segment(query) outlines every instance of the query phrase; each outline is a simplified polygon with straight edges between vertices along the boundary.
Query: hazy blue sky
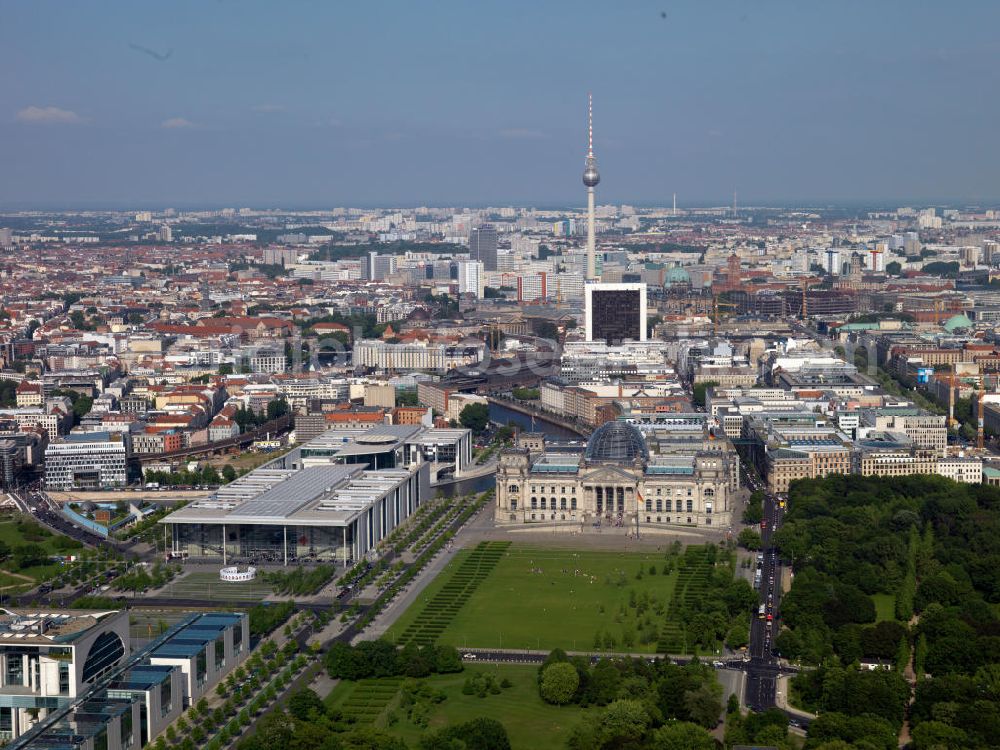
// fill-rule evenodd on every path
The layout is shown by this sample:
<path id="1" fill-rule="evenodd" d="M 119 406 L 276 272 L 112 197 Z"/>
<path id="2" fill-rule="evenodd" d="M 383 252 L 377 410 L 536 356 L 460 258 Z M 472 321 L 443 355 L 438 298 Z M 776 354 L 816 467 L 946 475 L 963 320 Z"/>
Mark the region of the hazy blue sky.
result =
<path id="1" fill-rule="evenodd" d="M 730 200 L 735 187 L 742 202 L 830 200 L 991 199 L 1000 195 L 1000 2 L 715 0 L 594 2 L 486 1 L 251 2 L 244 0 L 184 2 L 11 2 L 0 2 L 0 205 L 241 205 L 264 206 L 541 204 L 580 203 L 587 90 L 594 92 L 596 146 L 602 177 L 598 200 L 666 204 L 675 190 L 681 203 Z"/>

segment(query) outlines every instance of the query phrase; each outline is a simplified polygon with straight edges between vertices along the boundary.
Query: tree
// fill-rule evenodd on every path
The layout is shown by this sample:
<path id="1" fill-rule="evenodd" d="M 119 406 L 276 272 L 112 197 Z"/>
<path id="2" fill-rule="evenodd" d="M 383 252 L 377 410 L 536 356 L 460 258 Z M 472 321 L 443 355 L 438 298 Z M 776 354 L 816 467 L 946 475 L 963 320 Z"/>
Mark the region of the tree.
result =
<path id="1" fill-rule="evenodd" d="M 487 404 L 483 403 L 472 403 L 464 407 L 459 416 L 459 420 L 462 426 L 471 430 L 476 434 L 482 433 L 488 424 L 489 420 L 489 408 Z"/>
<path id="2" fill-rule="evenodd" d="M 739 546 L 751 551 L 755 551 L 761 549 L 762 545 L 762 538 L 760 533 L 756 530 L 752 528 L 745 528 L 740 531 L 737 539 Z"/>
<path id="3" fill-rule="evenodd" d="M 377 729 L 366 727 L 352 730 L 339 736 L 341 750 L 408 750 L 405 741 Z"/>
<path id="4" fill-rule="evenodd" d="M 609 748 L 628 747 L 640 741 L 644 735 L 650 723 L 650 717 L 645 707 L 640 701 L 632 700 L 617 700 L 610 704 L 604 712 L 601 722 L 601 747 Z"/>
<path id="5" fill-rule="evenodd" d="M 232 375 L 234 372 L 233 363 L 223 363 L 219 365 L 218 374 L 221 376 Z"/>
<path id="6" fill-rule="evenodd" d="M 93 397 L 85 395 L 80 395 L 73 403 L 72 409 L 77 423 L 92 410 L 93 403 Z"/>
<path id="7" fill-rule="evenodd" d="M 673 721 L 666 724 L 655 731 L 649 746 L 650 750 L 715 750 L 715 740 L 701 727 L 696 724 L 688 722 Z"/>
<path id="8" fill-rule="evenodd" d="M 275 710 L 267 713 L 257 722 L 256 731 L 240 744 L 241 750 L 290 750 L 294 747 L 293 740 L 293 727 L 288 715 L 283 710 Z M 240 722 L 245 724 L 249 723 L 249 715 L 247 711 L 246 721 L 243 721 L 243 711 L 240 715 Z"/>
<path id="9" fill-rule="evenodd" d="M 284 398 L 279 398 L 268 402 L 266 414 L 269 421 L 276 419 L 289 413 L 289 406 L 287 402 Z"/>
<path id="10" fill-rule="evenodd" d="M 237 473 L 234 467 L 230 464 L 226 464 L 223 468 L 221 473 L 223 480 L 227 483 L 234 481 L 237 477 Z"/>
<path id="11" fill-rule="evenodd" d="M 970 746 L 968 735 L 962 730 L 939 721 L 923 721 L 913 729 L 912 736 L 914 750 L 962 750 Z"/>
<path id="12" fill-rule="evenodd" d="M 461 672 L 464 668 L 461 658 L 455 648 L 447 645 L 426 646 L 427 649 L 433 648 L 434 652 L 434 671 L 440 674 Z"/>
<path id="13" fill-rule="evenodd" d="M 700 685 L 702 686 L 684 693 L 684 705 L 691 720 L 707 728 L 711 728 L 716 726 L 723 708 L 718 690 L 707 684 Z M 714 683 L 717 688 L 719 683 Z"/>
<path id="14" fill-rule="evenodd" d="M 543 672 L 540 687 L 540 695 L 546 702 L 558 705 L 562 705 L 570 702 L 579 686 L 580 679 L 576 669 L 573 665 L 567 662 L 560 662 L 547 666 Z"/>
<path id="15" fill-rule="evenodd" d="M 43 565 L 48 562 L 48 556 L 44 548 L 37 544 L 18 545 L 14 550 L 13 555 L 15 565 L 20 569 Z"/>
<path id="16" fill-rule="evenodd" d="M 494 719 L 481 717 L 465 723 L 449 726 L 421 738 L 419 747 L 423 750 L 437 750 L 441 748 L 449 748 L 455 740 L 461 744 L 453 746 L 465 750 L 510 750 L 511 745 L 506 729 L 502 723 Z"/>
<path id="17" fill-rule="evenodd" d="M 716 381 L 707 381 L 693 385 L 693 397 L 692 399 L 695 406 L 700 407 L 704 407 L 706 402 L 706 393 L 707 389 L 715 387 L 720 384 Z"/>
<path id="18" fill-rule="evenodd" d="M 894 276 L 900 275 L 902 268 L 901 264 L 897 261 L 892 261 L 885 265 L 885 270 L 887 274 Z"/>
<path id="19" fill-rule="evenodd" d="M 752 493 L 747 506 L 743 514 L 743 522 L 747 524 L 754 525 L 759 524 L 763 517 L 763 501 L 764 493 L 760 491 Z"/>
<path id="20" fill-rule="evenodd" d="M 322 716 L 325 712 L 325 705 L 320 697 L 312 690 L 308 688 L 301 688 L 293 693 L 288 700 L 288 710 L 292 717 L 300 721 L 309 721 L 313 714 Z"/>
<path id="21" fill-rule="evenodd" d="M 926 274 L 952 278 L 957 276 L 960 266 L 957 261 L 952 262 L 934 261 L 923 266 L 921 271 Z"/>
<path id="22" fill-rule="evenodd" d="M 559 338 L 559 328 L 555 323 L 545 320 L 537 320 L 533 326 L 535 336 L 542 339 L 555 340 Z"/>
<path id="23" fill-rule="evenodd" d="M 602 659 L 594 668 L 590 675 L 582 702 L 600 705 L 607 705 L 618 697 L 622 681 L 622 676 L 613 662 L 607 659 Z"/>

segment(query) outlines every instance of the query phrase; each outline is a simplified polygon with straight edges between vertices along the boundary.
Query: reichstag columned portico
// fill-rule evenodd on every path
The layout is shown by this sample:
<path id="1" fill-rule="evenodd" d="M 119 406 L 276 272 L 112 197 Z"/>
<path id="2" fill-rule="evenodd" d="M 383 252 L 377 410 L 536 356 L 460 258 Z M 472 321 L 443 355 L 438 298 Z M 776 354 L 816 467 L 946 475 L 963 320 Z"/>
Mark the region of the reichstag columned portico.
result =
<path id="1" fill-rule="evenodd" d="M 542 440 L 527 440 L 501 455 L 497 475 L 497 524 L 583 524 L 667 531 L 672 525 L 726 527 L 731 524 L 732 508 L 738 486 L 737 459 L 730 442 L 714 436 L 700 418 L 684 431 L 653 425 L 636 426 L 624 421 L 610 422 L 596 429 L 583 450 L 569 446 L 546 446 Z M 658 449 L 651 453 L 650 443 Z"/>

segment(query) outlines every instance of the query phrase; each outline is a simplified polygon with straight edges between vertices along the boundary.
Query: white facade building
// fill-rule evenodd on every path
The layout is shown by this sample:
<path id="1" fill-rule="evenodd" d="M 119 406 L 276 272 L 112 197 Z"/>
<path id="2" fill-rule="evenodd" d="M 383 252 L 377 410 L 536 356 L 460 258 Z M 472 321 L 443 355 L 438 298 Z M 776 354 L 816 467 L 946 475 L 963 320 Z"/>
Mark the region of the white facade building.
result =
<path id="1" fill-rule="evenodd" d="M 127 482 L 127 463 L 128 449 L 123 434 L 117 433 L 113 435 L 107 432 L 70 435 L 64 441 L 50 443 L 45 452 L 46 485 L 49 489 L 66 490 L 81 488 L 103 489 L 124 487 Z"/>

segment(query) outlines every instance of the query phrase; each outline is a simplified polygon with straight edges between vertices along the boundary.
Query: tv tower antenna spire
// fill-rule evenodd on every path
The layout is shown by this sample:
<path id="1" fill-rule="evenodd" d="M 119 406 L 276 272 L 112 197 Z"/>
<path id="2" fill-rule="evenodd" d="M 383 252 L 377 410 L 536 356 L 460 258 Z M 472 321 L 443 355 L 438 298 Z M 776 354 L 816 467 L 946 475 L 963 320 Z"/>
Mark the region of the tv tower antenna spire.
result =
<path id="1" fill-rule="evenodd" d="M 592 95 L 588 93 L 588 148 L 583 177 L 583 183 L 587 187 L 588 199 L 587 224 L 587 264 L 586 279 L 592 281 L 597 280 L 596 265 L 595 216 L 595 194 L 594 189 L 601 179 L 596 166 L 596 160 L 593 149 Z"/>

